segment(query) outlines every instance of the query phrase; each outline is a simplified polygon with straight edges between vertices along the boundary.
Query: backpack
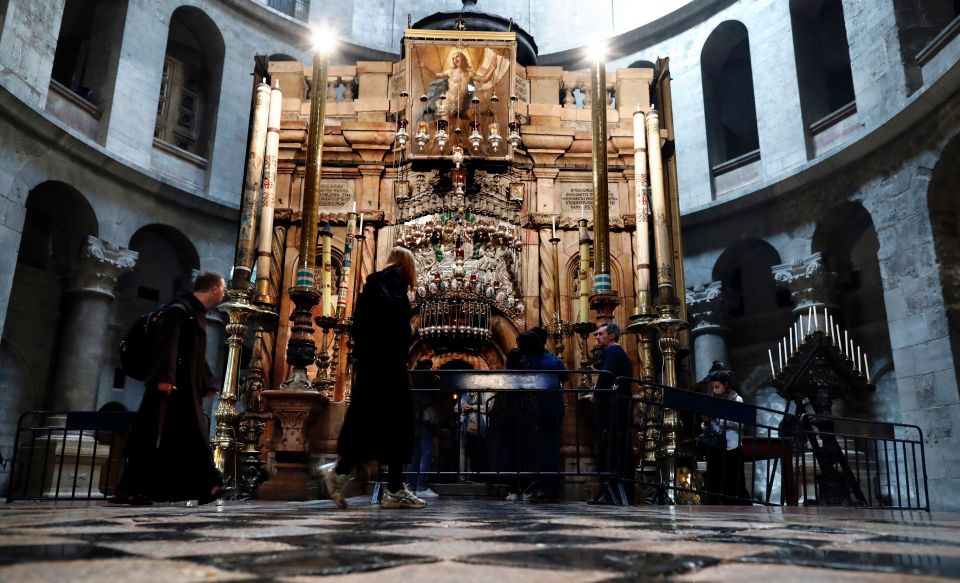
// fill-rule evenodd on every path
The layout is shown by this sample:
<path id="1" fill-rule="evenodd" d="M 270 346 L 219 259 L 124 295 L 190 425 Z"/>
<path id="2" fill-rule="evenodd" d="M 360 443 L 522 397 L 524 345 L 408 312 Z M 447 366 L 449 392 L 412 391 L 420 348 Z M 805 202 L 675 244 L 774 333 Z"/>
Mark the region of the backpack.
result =
<path id="1" fill-rule="evenodd" d="M 139 316 L 131 326 L 120 342 L 120 363 L 125 374 L 133 379 L 144 381 L 149 374 L 152 358 L 159 333 L 161 319 L 167 307 L 163 305 L 155 310 Z"/>

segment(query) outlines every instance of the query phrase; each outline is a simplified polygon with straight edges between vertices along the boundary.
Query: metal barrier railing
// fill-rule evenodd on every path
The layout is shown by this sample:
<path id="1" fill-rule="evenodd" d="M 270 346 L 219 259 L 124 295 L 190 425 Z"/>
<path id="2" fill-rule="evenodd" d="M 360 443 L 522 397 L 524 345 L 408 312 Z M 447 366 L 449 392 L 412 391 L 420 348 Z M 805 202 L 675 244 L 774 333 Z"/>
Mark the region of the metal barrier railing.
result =
<path id="1" fill-rule="evenodd" d="M 439 446 L 441 458 L 435 468 L 407 467 L 406 477 L 414 484 L 425 476 L 434 481 L 466 479 L 521 488 L 525 484 L 538 481 L 546 490 L 556 490 L 563 477 L 597 478 L 604 482 L 612 478 L 611 463 L 595 460 L 595 436 L 589 421 L 597 412 L 615 406 L 614 388 L 595 389 L 596 382 L 605 372 L 590 370 L 431 370 L 411 372 L 417 423 L 417 441 L 429 443 L 433 438 Z M 421 439 L 423 431 L 435 432 L 425 440 Z M 576 388 L 560 388 L 575 383 Z"/>
<path id="2" fill-rule="evenodd" d="M 122 470 L 122 450 L 126 436 L 136 416 L 136 412 L 65 412 L 33 411 L 25 413 L 20 417 L 15 438 L 10 478 L 6 498 L 8 503 L 14 500 L 87 500 L 110 496 Z"/>
<path id="3" fill-rule="evenodd" d="M 930 509 L 925 455 L 922 430 L 916 425 L 850 419 L 806 413 L 800 416 L 798 426 L 798 441 L 804 446 L 803 453 L 797 461 L 804 499 L 810 503 L 893 509 Z"/>
<path id="4" fill-rule="evenodd" d="M 654 499 L 693 503 L 788 505 L 842 505 L 855 507 L 929 510 L 925 458 L 921 429 L 917 426 L 824 416 L 805 413 L 798 418 L 783 411 L 622 377 L 616 383 L 631 385 L 636 395 L 631 398 L 634 408 L 634 433 L 640 460 L 632 476 L 624 474 L 624 480 L 651 489 Z"/>

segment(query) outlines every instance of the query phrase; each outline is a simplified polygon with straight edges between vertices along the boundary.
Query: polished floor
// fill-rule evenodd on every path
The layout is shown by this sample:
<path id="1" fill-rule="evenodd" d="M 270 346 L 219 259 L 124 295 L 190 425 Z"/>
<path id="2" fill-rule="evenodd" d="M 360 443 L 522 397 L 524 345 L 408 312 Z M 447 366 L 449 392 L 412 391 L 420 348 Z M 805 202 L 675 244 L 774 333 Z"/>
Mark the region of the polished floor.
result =
<path id="1" fill-rule="evenodd" d="M 349 509 L 340 511 L 329 502 L 236 502 L 205 506 L 114 507 L 100 503 L 49 504 L 20 502 L 0 506 L 0 581 L 169 581 L 416 581 L 420 582 L 601 581 L 661 580 L 678 581 L 834 581 L 907 582 L 955 580 L 960 577 L 960 514 L 829 509 L 794 509 L 687 507 L 629 507 L 590 506 L 583 503 L 532 504 L 450 498 L 437 498 L 424 510 L 380 510 L 363 498 L 353 498 Z"/>

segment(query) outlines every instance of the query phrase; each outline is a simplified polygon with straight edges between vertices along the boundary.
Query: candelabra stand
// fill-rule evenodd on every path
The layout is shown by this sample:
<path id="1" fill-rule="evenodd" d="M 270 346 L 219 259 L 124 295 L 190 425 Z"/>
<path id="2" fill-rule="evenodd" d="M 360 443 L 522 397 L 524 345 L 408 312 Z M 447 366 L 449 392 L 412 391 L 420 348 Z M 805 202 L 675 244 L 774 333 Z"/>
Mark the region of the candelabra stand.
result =
<path id="1" fill-rule="evenodd" d="M 560 317 L 559 313 L 555 313 L 554 319 L 547 324 L 545 329 L 553 341 L 556 356 L 562 360 L 565 347 L 564 338 L 573 336 L 573 327 L 571 323 L 565 321 Z"/>
<path id="2" fill-rule="evenodd" d="M 315 318 L 316 324 L 323 330 L 322 339 L 322 344 L 317 355 L 316 363 L 317 361 L 318 370 L 313 383 L 314 388 L 319 391 L 322 395 L 328 399 L 332 399 L 335 382 L 335 378 L 330 375 L 330 367 L 332 360 L 335 364 L 337 359 L 329 354 L 331 343 L 334 339 L 334 335 L 330 335 L 331 329 L 337 330 L 336 337 L 339 333 L 338 318 L 331 316 L 319 316 Z M 336 342 L 333 343 L 336 351 Z"/>
<path id="3" fill-rule="evenodd" d="M 257 490 L 266 477 L 263 468 L 264 463 L 261 458 L 260 441 L 267 422 L 272 418 L 271 414 L 263 410 L 262 393 L 267 383 L 265 370 L 270 365 L 265 362 L 263 356 L 265 352 L 267 330 L 274 327 L 278 317 L 270 303 L 262 303 L 257 299 L 259 314 L 254 318 L 255 334 L 252 358 L 249 367 L 249 371 L 244 382 L 244 391 L 240 394 L 244 404 L 244 411 L 241 416 L 240 427 L 242 443 L 238 458 L 239 470 L 238 488 L 240 499 L 257 498 Z"/>
<path id="4" fill-rule="evenodd" d="M 642 399 L 640 414 L 642 421 L 638 437 L 641 443 L 642 457 L 640 461 L 640 470 L 647 480 L 653 482 L 657 473 L 658 459 L 657 445 L 660 437 L 659 408 L 652 404 L 658 401 L 657 388 L 642 384 L 637 386 L 637 393 Z M 637 313 L 630 317 L 632 321 L 627 327 L 627 332 L 637 335 L 640 360 L 640 379 L 651 383 L 655 380 L 653 363 L 654 357 L 653 342 L 656 331 L 654 324 L 656 315 L 649 303 L 643 302 L 638 308 Z"/>
<path id="5" fill-rule="evenodd" d="M 335 376 L 340 374 L 340 350 L 346 350 L 344 373 L 344 379 L 341 385 L 342 389 L 342 394 L 338 396 L 343 400 L 350 401 L 350 391 L 349 380 L 351 376 L 352 340 L 351 336 L 352 324 L 352 319 L 344 317 L 340 317 L 337 323 L 335 344 L 334 351 L 334 361 L 337 367 Z"/>
<path id="6" fill-rule="evenodd" d="M 663 361 L 663 384 L 670 387 L 676 387 L 677 383 L 676 364 L 676 358 L 680 342 L 678 336 L 679 330 L 687 328 L 687 322 L 678 318 L 679 305 L 673 302 L 658 305 L 656 309 L 659 317 L 651 323 L 659 331 L 659 345 Z M 676 459 L 677 433 L 681 427 L 681 422 L 675 410 L 666 408 L 663 412 L 663 422 L 661 446 L 661 458 L 663 470 L 669 488 L 668 493 L 676 486 Z"/>
<path id="7" fill-rule="evenodd" d="M 597 325 L 592 322 L 578 322 L 571 325 L 573 332 L 577 334 L 580 338 L 581 344 L 581 354 L 580 369 L 586 369 L 591 367 L 591 360 L 587 339 L 589 335 L 597 329 Z M 589 388 L 591 385 L 590 380 L 587 374 L 581 374 L 579 385 L 580 388 Z"/>
<path id="8" fill-rule="evenodd" d="M 293 323 L 287 349 L 286 362 L 292 366 L 291 376 L 280 385 L 281 390 L 314 390 L 307 376 L 306 367 L 314 363 L 316 356 L 316 345 L 314 339 L 311 315 L 312 308 L 319 302 L 320 294 L 314 285 L 299 285 L 289 288 L 289 295 L 295 307 L 290 319 Z"/>
<path id="9" fill-rule="evenodd" d="M 214 451 L 214 464 L 223 476 L 226 484 L 235 484 L 236 462 L 236 424 L 238 419 L 237 404 L 239 364 L 242 343 L 247 331 L 247 321 L 251 316 L 260 310 L 250 302 L 250 289 L 232 289 L 227 292 L 227 301 L 220 305 L 218 309 L 228 315 L 227 334 L 227 365 L 223 386 L 215 416 L 217 424 L 213 441 Z"/>

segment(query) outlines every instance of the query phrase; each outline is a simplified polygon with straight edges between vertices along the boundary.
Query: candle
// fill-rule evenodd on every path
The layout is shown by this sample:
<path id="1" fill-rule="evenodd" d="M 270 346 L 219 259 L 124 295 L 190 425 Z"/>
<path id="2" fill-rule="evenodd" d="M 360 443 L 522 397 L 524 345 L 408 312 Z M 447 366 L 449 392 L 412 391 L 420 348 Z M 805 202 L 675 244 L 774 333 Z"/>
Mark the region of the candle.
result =
<path id="1" fill-rule="evenodd" d="M 776 370 L 775 370 L 773 361 L 772 356 L 772 351 L 768 348 L 768 352 L 769 362 L 771 367 L 771 371 L 772 377 L 776 377 Z"/>
<path id="2" fill-rule="evenodd" d="M 552 238 L 556 238 L 556 217 L 551 217 L 551 226 Z"/>
<path id="3" fill-rule="evenodd" d="M 794 335 L 791 331 L 791 334 L 789 335 L 790 351 L 791 357 L 794 353 Z"/>
<path id="4" fill-rule="evenodd" d="M 835 345 L 840 349 L 841 353 L 843 352 L 843 348 L 840 344 L 841 340 L 840 329 L 838 324 L 834 324 Z"/>
<path id="5" fill-rule="evenodd" d="M 818 309 L 814 309 L 814 328 L 815 330 L 819 330 L 819 324 Z"/>
<path id="6" fill-rule="evenodd" d="M 788 363 L 789 359 L 789 355 L 787 351 L 788 349 L 788 341 L 786 336 L 783 336 L 784 363 Z"/>
<path id="7" fill-rule="evenodd" d="M 861 366 L 861 361 L 862 357 L 861 352 L 861 347 L 857 345 L 856 349 L 857 357 L 856 361 L 857 365 L 856 367 L 858 371 L 859 372 L 863 372 Z"/>
<path id="8" fill-rule="evenodd" d="M 807 319 L 807 327 L 806 331 L 808 335 L 812 332 L 812 321 L 814 309 L 812 306 L 809 309 Z"/>
<path id="9" fill-rule="evenodd" d="M 852 356 L 849 350 L 849 342 L 848 331 L 846 330 L 845 329 L 843 333 L 844 337 L 844 350 L 846 354 L 847 358 L 848 357 Z"/>
<path id="10" fill-rule="evenodd" d="M 364 236 L 363 227 L 364 217 L 363 213 L 360 213 L 359 217 L 359 221 L 358 236 Z"/>
<path id="11" fill-rule="evenodd" d="M 356 213 L 356 203 L 355 199 L 352 203 L 351 211 L 352 213 Z"/>
<path id="12" fill-rule="evenodd" d="M 834 322 L 832 314 L 829 319 L 828 327 L 830 331 L 830 337 L 835 346 L 838 342 L 838 337 L 834 333 Z"/>
<path id="13" fill-rule="evenodd" d="M 276 183 L 280 130 L 282 93 L 279 87 L 279 80 L 275 80 L 275 86 L 271 91 L 261 196 L 261 213 L 258 237 L 257 270 L 256 292 L 261 300 L 269 300 L 269 283 L 274 227 L 273 229 Z"/>
<path id="14" fill-rule="evenodd" d="M 865 352 L 863 355 L 863 359 L 864 371 L 866 375 L 866 379 L 869 384 L 871 381 L 871 377 L 868 362 L 867 354 Z"/>
<path id="15" fill-rule="evenodd" d="M 322 316 L 327 317 L 331 316 L 332 278 L 332 262 L 331 257 L 332 251 L 331 246 L 332 236 L 332 232 L 328 223 L 324 223 L 321 229 L 321 264 L 322 268 L 321 279 L 322 305 Z"/>
<path id="16" fill-rule="evenodd" d="M 778 342 L 778 358 L 779 370 L 783 371 L 783 359 L 782 348 L 780 342 Z"/>
<path id="17" fill-rule="evenodd" d="M 580 214 L 580 218 L 581 220 L 585 218 L 585 205 L 583 204 L 581 204 Z"/>

